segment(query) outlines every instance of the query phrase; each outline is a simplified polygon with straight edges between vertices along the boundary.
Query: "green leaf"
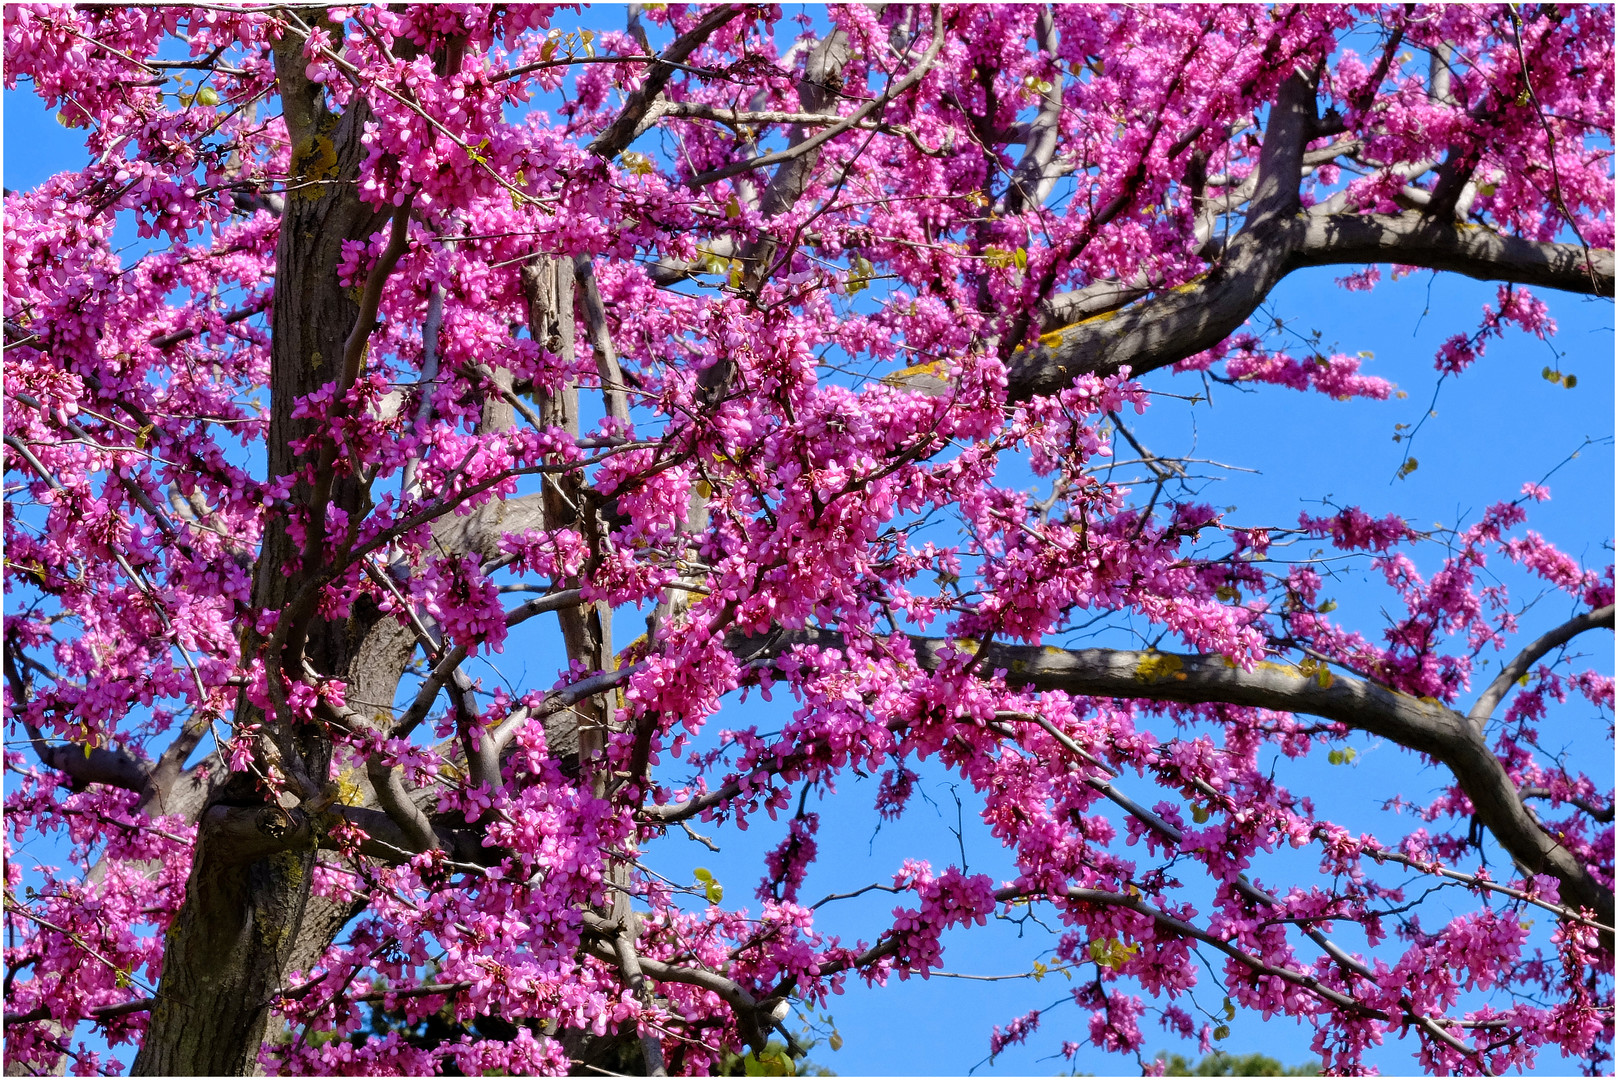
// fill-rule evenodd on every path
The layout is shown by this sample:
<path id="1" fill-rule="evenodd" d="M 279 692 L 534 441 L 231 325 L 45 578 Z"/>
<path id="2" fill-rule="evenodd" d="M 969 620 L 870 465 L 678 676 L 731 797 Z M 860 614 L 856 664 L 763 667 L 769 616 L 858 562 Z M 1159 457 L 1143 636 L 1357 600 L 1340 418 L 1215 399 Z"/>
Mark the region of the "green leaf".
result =
<path id="1" fill-rule="evenodd" d="M 993 268 L 1002 269 L 1009 268 L 1017 264 L 1016 255 L 1012 250 L 995 246 L 991 246 L 984 249 L 983 256 L 988 265 Z M 1026 262 L 1026 253 L 1024 253 L 1024 265 Z"/>
<path id="2" fill-rule="evenodd" d="M 1212 1034 L 1213 1039 L 1218 1040 L 1222 1040 L 1228 1037 L 1230 1033 L 1230 1029 L 1228 1025 L 1221 1024 L 1215 1028 Z"/>
<path id="3" fill-rule="evenodd" d="M 1088 947 L 1092 960 L 1099 966 L 1114 969 L 1120 968 L 1139 951 L 1139 945 L 1127 945 L 1117 939 L 1108 938 L 1093 940 Z"/>
<path id="4" fill-rule="evenodd" d="M 848 292 L 852 294 L 863 290 L 868 287 L 869 282 L 875 274 L 875 267 L 871 262 L 862 256 L 855 256 L 850 261 L 850 270 L 846 282 Z"/>
<path id="5" fill-rule="evenodd" d="M 1345 759 L 1343 750 L 1333 750 L 1328 755 L 1328 760 L 1331 765 L 1340 765 L 1344 763 Z"/>
<path id="6" fill-rule="evenodd" d="M 711 883 L 715 880 L 711 872 L 707 868 L 699 867 L 693 871 L 693 876 L 697 881 L 705 883 Z"/>
<path id="7" fill-rule="evenodd" d="M 833 1051 L 837 1051 L 841 1049 L 844 1044 L 844 1041 L 840 1034 L 834 1029 L 831 1034 L 828 1040 L 828 1044 Z"/>
<path id="8" fill-rule="evenodd" d="M 1210 811 L 1205 807 L 1199 804 L 1193 804 L 1191 808 L 1193 821 L 1198 824 L 1206 823 L 1211 817 Z"/>
<path id="9" fill-rule="evenodd" d="M 220 98 L 218 94 L 212 87 L 204 86 L 196 93 L 196 100 L 200 105 L 211 107 L 217 106 L 220 102 Z"/>
<path id="10" fill-rule="evenodd" d="M 1577 383 L 1577 376 L 1573 374 L 1567 374 L 1562 378 L 1561 382 L 1564 387 L 1568 389 L 1572 389 L 1576 387 Z"/>
<path id="11" fill-rule="evenodd" d="M 716 905 L 722 901 L 723 895 L 723 887 L 716 882 L 711 882 L 705 886 L 706 897 L 709 903 Z"/>
<path id="12" fill-rule="evenodd" d="M 1411 456 L 1399 467 L 1398 475 L 1401 479 L 1416 471 L 1419 466 L 1418 460 Z"/>
<path id="13" fill-rule="evenodd" d="M 1338 606 L 1336 601 L 1332 599 L 1326 599 L 1317 609 L 1317 613 L 1328 613 L 1335 610 Z"/>

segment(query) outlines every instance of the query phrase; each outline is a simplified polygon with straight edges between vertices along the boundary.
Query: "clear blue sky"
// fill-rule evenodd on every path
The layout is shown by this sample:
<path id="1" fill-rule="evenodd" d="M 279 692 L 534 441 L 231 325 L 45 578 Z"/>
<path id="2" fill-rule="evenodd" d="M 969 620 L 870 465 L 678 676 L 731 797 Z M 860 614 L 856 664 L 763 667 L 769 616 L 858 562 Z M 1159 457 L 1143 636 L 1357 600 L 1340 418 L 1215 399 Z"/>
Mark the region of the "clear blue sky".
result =
<path id="1" fill-rule="evenodd" d="M 1258 472 L 1231 472 L 1208 485 L 1207 502 L 1238 506 L 1243 523 L 1288 526 L 1302 510 L 1320 514 L 1320 499 L 1403 515 L 1419 525 L 1469 523 L 1491 502 L 1515 497 L 1523 481 L 1539 480 L 1588 439 L 1610 439 L 1614 429 L 1612 304 L 1544 293 L 1562 330 L 1549 344 L 1516 333 L 1490 345 L 1488 356 L 1463 377 L 1447 381 L 1414 451 L 1422 467 L 1404 480 L 1393 479 L 1404 450 L 1391 439 L 1396 425 L 1420 421 L 1438 382 L 1431 358 L 1444 337 L 1473 329 L 1494 285 L 1422 273 L 1364 294 L 1343 292 L 1331 283 L 1338 270 L 1295 274 L 1278 289 L 1269 307 L 1346 352 L 1372 351 L 1369 371 L 1395 381 L 1410 395 L 1405 400 L 1339 402 L 1268 386 L 1245 393 L 1222 387 L 1200 405 L 1160 397 L 1136 430 L 1153 451 L 1207 458 Z M 913 980 L 870 992 L 857 982 L 829 1008 L 845 1044 L 837 1053 L 818 1046 L 812 1058 L 842 1074 L 953 1074 L 985 1058 L 991 1026 L 1064 998 L 1068 984 L 1058 975 L 1042 981 Z M 874 831 L 874 783 L 848 777 L 835 801 L 822 805 L 821 857 L 804 890 L 806 900 L 889 879 L 904 857 L 927 857 L 940 869 L 962 856 L 948 777 L 933 774 L 924 783 L 937 811 L 918 800 L 906 821 Z M 1380 804 L 1395 792 L 1419 799 L 1441 782 L 1406 753 L 1361 739 L 1355 766 L 1291 765 L 1286 780 L 1352 827 L 1399 836 Z M 1531 508 L 1531 526 L 1592 566 L 1611 561 L 1614 510 L 1611 442 L 1590 446 L 1551 477 L 1552 502 Z M 81 133 L 61 129 L 24 88 L 5 93 L 4 184 L 23 190 L 82 159 Z M 728 887 L 728 900 L 746 902 L 757 879 L 761 856 L 786 828 L 761 816 L 749 832 L 715 831 L 724 851 L 717 856 L 675 834 L 666 843 L 665 872 L 705 865 Z M 1003 924 L 947 936 L 946 969 L 976 976 L 1026 972 L 1048 943 L 1044 929 Z M 983 1075 L 1050 1074 L 1068 1067 L 1053 1055 L 1064 1039 L 1086 1040 L 1086 1016 L 1069 1003 L 1052 1010 L 1026 1046 L 1009 1051 Z M 1266 1023 L 1240 1013 L 1224 1046 L 1236 1054 L 1258 1050 L 1293 1064 L 1309 1060 L 1309 1031 L 1284 1018 Z M 1611 776 L 1611 742 L 1593 710 L 1570 704 L 1554 713 L 1545 730 Z M 1340 601 L 1339 618 L 1370 636 L 1379 633 L 1386 590 L 1355 568 L 1327 591 Z M 887 923 L 895 898 L 875 893 L 823 910 L 822 929 L 871 940 Z M 1000 876 L 1011 870 L 975 819 L 971 793 L 963 789 L 968 867 Z M 525 664 L 541 673 L 551 662 L 540 635 L 521 648 L 515 639 L 499 662 L 513 674 Z M 1393 1041 L 1371 1057 L 1386 1073 L 1412 1072 L 1411 1040 Z M 1149 388 L 1183 396 L 1201 392 L 1200 379 L 1159 372 L 1144 380 Z M 1550 600 L 1524 621 L 1524 635 L 1535 635 L 1566 617 L 1567 604 Z M 768 724 L 788 704 L 764 705 L 755 697 L 724 722 Z M 1075 1063 L 1080 1070 L 1105 1074 L 1128 1069 L 1129 1061 L 1085 1049 Z M 1293 867 L 1308 882 L 1308 860 L 1294 857 L 1291 868 L 1280 858 L 1259 871 L 1277 882 Z M 1196 1055 L 1194 1050 L 1148 1028 L 1148 1047 Z M 1572 391 L 1540 378 L 1545 365 L 1578 374 Z M 1611 665 L 1611 636 L 1580 643 Z M 621 629 L 626 640 L 640 632 L 639 617 L 629 613 Z M 1566 1064 L 1544 1057 L 1541 1072 L 1566 1072 Z M 1156 799 L 1142 781 L 1130 789 Z"/>

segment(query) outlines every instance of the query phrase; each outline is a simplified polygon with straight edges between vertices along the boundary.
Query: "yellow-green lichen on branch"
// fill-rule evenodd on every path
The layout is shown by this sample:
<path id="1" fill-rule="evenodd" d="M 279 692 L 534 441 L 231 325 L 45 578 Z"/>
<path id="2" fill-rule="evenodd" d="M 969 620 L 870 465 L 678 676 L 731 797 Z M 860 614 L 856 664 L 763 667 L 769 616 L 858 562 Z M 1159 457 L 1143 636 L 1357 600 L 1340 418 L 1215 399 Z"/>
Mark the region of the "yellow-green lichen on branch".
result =
<path id="1" fill-rule="evenodd" d="M 1137 682 L 1148 683 L 1171 679 L 1185 680 L 1186 676 L 1183 672 L 1183 661 L 1178 655 L 1149 652 L 1142 655 L 1136 666 L 1134 677 Z"/>
<path id="2" fill-rule="evenodd" d="M 919 380 L 930 379 L 941 383 L 947 381 L 947 364 L 940 359 L 909 366 L 885 377 L 881 381 L 886 385 L 902 388 L 906 387 Z"/>
<path id="3" fill-rule="evenodd" d="M 287 197 L 294 201 L 317 200 L 326 193 L 326 182 L 337 179 L 339 168 L 334 137 L 339 118 L 324 113 L 317 121 L 314 130 L 294 148 L 290 161 L 290 175 L 296 182 L 288 185 Z"/>

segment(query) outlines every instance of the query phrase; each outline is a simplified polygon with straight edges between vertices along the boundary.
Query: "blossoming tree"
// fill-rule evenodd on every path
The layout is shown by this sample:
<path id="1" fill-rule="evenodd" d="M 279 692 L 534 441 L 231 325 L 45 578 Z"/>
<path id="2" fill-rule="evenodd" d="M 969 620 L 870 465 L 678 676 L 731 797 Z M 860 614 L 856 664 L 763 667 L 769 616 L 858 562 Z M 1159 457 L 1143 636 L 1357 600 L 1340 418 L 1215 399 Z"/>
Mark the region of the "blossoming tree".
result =
<path id="1" fill-rule="evenodd" d="M 705 1072 L 726 1052 L 762 1049 L 796 1003 L 939 968 L 941 933 L 1028 905 L 1062 924 L 1055 955 L 1088 1018 L 1073 1041 L 1136 1052 L 1148 1021 L 1205 1044 L 1239 1008 L 1300 1018 L 1327 1068 L 1353 1072 L 1385 1037 L 1409 1036 L 1430 1071 L 1500 1072 L 1549 1049 L 1601 1068 L 1612 1042 L 1613 790 L 1536 740 L 1548 702 L 1585 697 L 1612 728 L 1613 680 L 1566 646 L 1613 621 L 1613 566 L 1586 566 L 1525 529 L 1533 484 L 1443 534 L 1359 507 L 1263 529 L 1196 502 L 1129 429 L 1155 386 L 1234 380 L 1352 398 L 1390 394 L 1356 357 L 1288 348 L 1249 316 L 1296 269 L 1342 265 L 1347 288 L 1371 288 L 1386 263 L 1499 282 L 1498 302 L 1442 349 L 1440 371 L 1461 376 L 1505 328 L 1553 332 L 1540 291 L 1613 295 L 1611 7 L 848 7 L 794 20 L 774 6 L 628 7 L 612 31 L 564 33 L 550 5 L 326 7 L 7 7 L 4 65 L 86 140 L 83 166 L 4 200 L 7 1065 L 92 1072 L 114 1063 L 82 1041 L 88 1025 L 138 1073 L 562 1071 L 608 1052 L 645 1072 Z M 1016 870 L 1001 880 L 913 860 L 892 869 L 893 916 L 846 942 L 820 932 L 803 887 L 820 824 L 800 794 L 874 774 L 882 816 L 904 815 L 920 769 L 944 770 L 979 792 L 984 825 Z M 1370 733 L 1441 770 L 1440 792 L 1406 836 L 1353 831 L 1275 777 L 1275 762 L 1341 754 L 1352 733 Z M 752 898 L 658 870 L 688 830 L 788 815 Z M 1310 543 L 1354 554 L 1386 579 L 1382 609 L 1331 611 Z M 1143 649 L 1067 648 L 1076 627 L 1149 626 Z M 1267 883 L 1253 868 L 1276 848 L 1299 849 L 1319 873 Z M 1513 567 L 1560 598 L 1527 610 L 1488 568 Z M 505 682 L 488 660 L 526 640 L 531 682 Z M 791 705 L 768 731 L 744 698 L 773 690 Z M 16 857 L 55 835 L 60 866 Z M 1114 480 L 1115 444 L 1150 482 Z M 1026 1016 L 995 1032 L 995 1048 L 1028 1035 Z"/>

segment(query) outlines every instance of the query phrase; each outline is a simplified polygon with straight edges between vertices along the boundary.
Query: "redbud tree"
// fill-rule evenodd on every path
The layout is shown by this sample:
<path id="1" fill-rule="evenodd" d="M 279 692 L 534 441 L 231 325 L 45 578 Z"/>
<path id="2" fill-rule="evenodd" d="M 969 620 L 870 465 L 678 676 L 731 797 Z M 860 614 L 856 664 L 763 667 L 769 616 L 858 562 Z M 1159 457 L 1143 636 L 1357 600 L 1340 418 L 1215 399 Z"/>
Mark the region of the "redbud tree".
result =
<path id="1" fill-rule="evenodd" d="M 1437 370 L 1463 380 L 1500 335 L 1555 332 L 1542 293 L 1613 295 L 1613 9 L 1570 6 L 852 6 L 800 13 L 770 5 L 630 6 L 568 31 L 552 5 L 6 7 L 4 72 L 85 139 L 82 166 L 4 199 L 6 1057 L 9 1068 L 155 1074 L 559 1072 L 608 1059 L 634 1071 L 699 1073 L 790 1032 L 786 1020 L 845 989 L 938 971 L 945 931 L 1029 911 L 1049 923 L 1077 1012 L 1033 1037 L 1139 1056 L 1163 1036 L 1211 1042 L 1241 1009 L 1306 1025 L 1325 1069 L 1351 1073 L 1396 1038 L 1431 1072 L 1495 1073 L 1545 1060 L 1605 1069 L 1613 1036 L 1613 793 L 1607 773 L 1537 735 L 1548 709 L 1572 698 L 1612 733 L 1608 650 L 1614 568 L 1566 555 L 1528 527 L 1536 476 L 1501 477 L 1498 501 L 1451 529 L 1427 530 L 1371 505 L 1258 523 L 1198 501 L 1181 462 L 1151 454 L 1132 428 L 1160 395 L 1225 384 L 1376 400 L 1394 392 L 1359 356 L 1296 344 L 1254 314 L 1294 270 L 1339 266 L 1349 290 L 1417 269 L 1499 283 L 1482 320 L 1453 313 Z M 908 859 L 881 882 L 892 912 L 847 939 L 819 929 L 805 875 L 824 871 L 809 794 L 903 817 L 923 773 L 969 788 L 1007 876 Z M 1339 761 L 1367 734 L 1426 771 L 1401 826 L 1379 835 L 1320 814 L 1293 763 Z M 749 823 L 778 837 L 754 893 L 687 872 L 689 836 Z M 1376 597 L 1335 611 L 1323 584 L 1341 561 L 1375 577 Z M 992 1050 L 1030 1037 L 1038 1015 L 1000 1018 Z"/>

